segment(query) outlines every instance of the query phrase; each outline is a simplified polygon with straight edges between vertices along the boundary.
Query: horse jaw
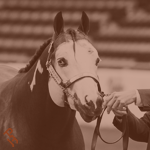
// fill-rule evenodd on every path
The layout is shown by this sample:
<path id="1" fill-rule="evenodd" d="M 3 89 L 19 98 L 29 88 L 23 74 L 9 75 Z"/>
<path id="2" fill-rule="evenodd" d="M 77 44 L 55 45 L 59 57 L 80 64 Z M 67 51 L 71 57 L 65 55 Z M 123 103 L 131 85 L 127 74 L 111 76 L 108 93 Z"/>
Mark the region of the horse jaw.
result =
<path id="1" fill-rule="evenodd" d="M 54 80 L 53 78 L 50 78 L 48 83 L 48 87 L 50 96 L 51 97 L 53 102 L 58 106 L 61 107 L 65 107 L 65 102 L 64 104 L 65 98 L 64 94 L 62 90 L 59 86 Z M 70 97 L 67 97 L 67 99 L 69 103 L 70 108 L 74 110 L 76 110 L 76 109 L 72 100 Z"/>
<path id="2" fill-rule="evenodd" d="M 50 78 L 48 84 L 49 93 L 52 100 L 56 105 L 60 107 L 64 107 L 64 98 L 63 100 L 64 95 L 62 91 L 58 85 L 56 83 L 53 78 Z"/>

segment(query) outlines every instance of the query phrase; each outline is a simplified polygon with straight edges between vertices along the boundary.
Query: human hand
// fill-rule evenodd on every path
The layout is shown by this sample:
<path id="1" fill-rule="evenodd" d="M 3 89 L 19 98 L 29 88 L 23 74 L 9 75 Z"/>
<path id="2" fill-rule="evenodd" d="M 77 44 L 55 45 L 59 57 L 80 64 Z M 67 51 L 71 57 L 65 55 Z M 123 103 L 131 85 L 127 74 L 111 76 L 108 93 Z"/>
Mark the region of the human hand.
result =
<path id="1" fill-rule="evenodd" d="M 102 107 L 104 108 L 107 107 L 107 112 L 108 114 L 112 111 L 110 110 L 118 110 L 123 111 L 125 106 L 126 108 L 127 106 L 127 105 L 131 104 L 136 101 L 136 92 L 135 90 L 131 90 L 129 91 L 119 92 L 115 92 L 109 95 L 110 96 L 106 96 L 105 95 L 104 100 Z"/>
<path id="2" fill-rule="evenodd" d="M 123 107 L 124 110 L 120 111 L 121 110 L 112 110 L 115 115 L 115 116 L 120 117 L 122 117 L 127 114 L 127 113 L 126 109 L 128 108 Z"/>

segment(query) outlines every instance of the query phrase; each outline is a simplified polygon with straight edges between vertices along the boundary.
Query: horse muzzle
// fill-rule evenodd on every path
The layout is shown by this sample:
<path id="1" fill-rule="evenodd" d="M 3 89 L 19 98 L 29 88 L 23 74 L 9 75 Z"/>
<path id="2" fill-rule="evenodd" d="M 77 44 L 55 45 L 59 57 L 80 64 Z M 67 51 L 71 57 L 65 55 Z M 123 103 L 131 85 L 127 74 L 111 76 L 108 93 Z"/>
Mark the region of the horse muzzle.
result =
<path id="1" fill-rule="evenodd" d="M 87 103 L 83 104 L 81 102 L 77 97 L 78 96 L 75 96 L 77 100 L 74 102 L 75 106 L 75 107 L 80 114 L 84 121 L 89 122 L 90 122 L 94 120 L 101 114 L 102 110 L 103 97 L 100 95 L 99 94 L 95 102 L 92 101 L 94 100 L 86 100 L 86 96 L 85 98 L 85 102 Z"/>

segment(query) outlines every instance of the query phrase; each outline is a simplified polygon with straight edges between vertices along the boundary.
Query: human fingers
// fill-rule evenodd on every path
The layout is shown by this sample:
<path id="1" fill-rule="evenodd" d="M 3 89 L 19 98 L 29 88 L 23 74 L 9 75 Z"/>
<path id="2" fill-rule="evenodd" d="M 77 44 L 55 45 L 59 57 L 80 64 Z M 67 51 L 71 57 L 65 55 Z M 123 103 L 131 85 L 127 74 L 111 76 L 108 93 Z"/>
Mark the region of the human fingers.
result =
<path id="1" fill-rule="evenodd" d="M 113 113 L 117 116 L 121 117 L 127 114 L 126 110 L 121 111 L 119 110 L 113 110 Z"/>
<path id="2" fill-rule="evenodd" d="M 112 107 L 113 110 L 117 109 L 118 105 L 119 107 L 120 102 L 116 100 Z"/>
<path id="3" fill-rule="evenodd" d="M 113 94 L 109 94 L 109 95 L 104 97 L 104 101 L 102 105 L 102 108 L 105 108 L 106 107 L 108 102 L 112 99 L 114 94 L 112 93 Z"/>
<path id="4" fill-rule="evenodd" d="M 116 98 L 114 96 L 111 100 L 111 102 L 110 100 L 107 104 L 107 113 L 109 114 L 111 111 L 113 106 L 116 101 Z"/>
<path id="5" fill-rule="evenodd" d="M 117 109 L 122 111 L 122 109 L 123 111 L 126 106 L 124 103 L 119 103 L 118 107 L 117 108 Z"/>

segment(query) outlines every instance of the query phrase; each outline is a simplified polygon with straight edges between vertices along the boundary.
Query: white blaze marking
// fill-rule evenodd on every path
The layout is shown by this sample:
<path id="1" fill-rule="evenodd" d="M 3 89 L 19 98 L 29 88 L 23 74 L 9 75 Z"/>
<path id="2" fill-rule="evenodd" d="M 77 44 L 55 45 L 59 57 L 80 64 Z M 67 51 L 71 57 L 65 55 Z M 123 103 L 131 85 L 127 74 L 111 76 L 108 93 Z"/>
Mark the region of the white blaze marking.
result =
<path id="1" fill-rule="evenodd" d="M 31 92 L 33 89 L 34 85 L 36 85 L 36 73 L 38 69 L 39 73 L 43 74 L 41 73 L 43 73 L 43 69 L 41 65 L 40 60 L 38 60 L 37 65 L 35 69 L 32 81 L 30 85 Z"/>

